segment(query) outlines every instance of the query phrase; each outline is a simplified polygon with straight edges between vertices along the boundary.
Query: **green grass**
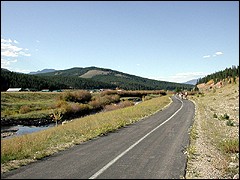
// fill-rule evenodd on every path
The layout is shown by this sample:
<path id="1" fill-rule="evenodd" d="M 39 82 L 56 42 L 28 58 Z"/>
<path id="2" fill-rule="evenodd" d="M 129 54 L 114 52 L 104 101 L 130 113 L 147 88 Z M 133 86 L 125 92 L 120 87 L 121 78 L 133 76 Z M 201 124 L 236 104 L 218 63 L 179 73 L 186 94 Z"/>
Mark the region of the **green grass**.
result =
<path id="1" fill-rule="evenodd" d="M 5 117 L 6 116 L 10 118 L 17 119 L 21 118 L 22 116 L 25 118 L 29 115 L 30 117 L 39 118 L 37 117 L 42 117 L 42 114 L 47 113 L 50 109 L 54 109 L 55 108 L 56 100 L 59 98 L 60 94 L 59 92 L 7 92 L 1 92 L 1 117 Z M 49 114 L 45 114 L 46 117 Z"/>
<path id="2" fill-rule="evenodd" d="M 46 156 L 48 156 L 60 150 L 62 150 L 71 146 L 88 140 L 98 136 L 112 132 L 119 128 L 135 122 L 141 120 L 141 119 L 150 115 L 161 109 L 171 102 L 168 95 L 149 100 L 141 103 L 136 106 L 132 106 L 117 110 L 99 113 L 97 114 L 75 119 L 67 124 L 51 128 L 41 131 L 30 134 L 23 135 L 1 140 L 1 163 L 3 164 L 13 160 L 36 159 L 40 159 Z"/>

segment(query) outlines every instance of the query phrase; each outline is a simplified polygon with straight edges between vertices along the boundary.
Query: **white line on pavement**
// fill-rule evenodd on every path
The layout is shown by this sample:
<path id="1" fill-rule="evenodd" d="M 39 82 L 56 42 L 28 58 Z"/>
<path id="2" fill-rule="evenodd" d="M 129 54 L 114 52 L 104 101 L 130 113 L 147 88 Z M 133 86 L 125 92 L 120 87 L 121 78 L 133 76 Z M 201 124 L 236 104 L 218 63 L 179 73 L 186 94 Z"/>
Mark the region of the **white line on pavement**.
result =
<path id="1" fill-rule="evenodd" d="M 119 159 L 129 151 L 143 140 L 153 132 L 163 125 L 171 119 L 181 110 L 183 106 L 183 102 L 175 96 L 175 98 L 179 100 L 182 103 L 180 108 L 170 117 L 162 123 L 148 133 L 136 142 L 123 152 L 112 160 L 97 172 L 90 177 L 89 179 L 94 179 L 96 178 L 112 165 Z"/>

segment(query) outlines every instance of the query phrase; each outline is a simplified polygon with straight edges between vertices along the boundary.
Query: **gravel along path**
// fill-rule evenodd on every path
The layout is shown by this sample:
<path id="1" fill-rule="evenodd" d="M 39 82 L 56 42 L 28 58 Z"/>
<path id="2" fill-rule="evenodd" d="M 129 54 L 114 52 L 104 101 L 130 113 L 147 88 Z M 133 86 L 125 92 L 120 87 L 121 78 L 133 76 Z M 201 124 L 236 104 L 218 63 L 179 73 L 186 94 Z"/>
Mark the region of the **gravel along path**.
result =
<path id="1" fill-rule="evenodd" d="M 226 84 L 220 88 L 214 88 L 203 92 L 203 95 L 194 96 L 190 98 L 195 104 L 195 119 L 191 133 L 191 140 L 188 152 L 188 160 L 186 174 L 186 179 L 239 179 L 239 81 L 235 84 Z"/>

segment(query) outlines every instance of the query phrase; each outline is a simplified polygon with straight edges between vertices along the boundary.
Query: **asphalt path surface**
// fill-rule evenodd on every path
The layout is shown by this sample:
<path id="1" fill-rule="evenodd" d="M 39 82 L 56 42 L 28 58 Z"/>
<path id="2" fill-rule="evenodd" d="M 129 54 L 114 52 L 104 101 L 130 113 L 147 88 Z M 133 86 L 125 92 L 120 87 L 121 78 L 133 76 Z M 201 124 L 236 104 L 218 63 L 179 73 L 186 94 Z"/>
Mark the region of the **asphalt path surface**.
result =
<path id="1" fill-rule="evenodd" d="M 189 131 L 194 119 L 195 109 L 194 104 L 188 100 L 181 100 L 173 95 L 171 105 L 165 109 L 154 114 L 140 121 L 122 128 L 105 136 L 95 138 L 91 140 L 75 146 L 38 161 L 3 174 L 1 179 L 99 179 L 178 179 L 184 177 L 187 159 L 186 149 L 189 143 Z"/>

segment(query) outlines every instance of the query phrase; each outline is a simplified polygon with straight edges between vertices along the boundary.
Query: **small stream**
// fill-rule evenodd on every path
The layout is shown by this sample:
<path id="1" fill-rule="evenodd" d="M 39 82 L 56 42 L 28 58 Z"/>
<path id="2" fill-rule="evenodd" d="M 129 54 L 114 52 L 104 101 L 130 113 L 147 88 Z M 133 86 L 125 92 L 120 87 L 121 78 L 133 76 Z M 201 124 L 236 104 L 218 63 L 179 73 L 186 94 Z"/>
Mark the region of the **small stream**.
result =
<path id="1" fill-rule="evenodd" d="M 35 132 L 50 128 L 50 127 L 54 127 L 56 124 L 54 123 L 49 124 L 40 126 L 26 126 L 22 125 L 8 126 L 1 126 L 1 139 L 5 138 L 4 139 L 13 137 L 18 136 Z M 137 101 L 139 102 L 134 102 L 134 105 L 136 105 L 142 102 L 143 101 Z M 97 113 L 95 112 L 93 113 L 91 114 L 93 114 Z"/>
<path id="2" fill-rule="evenodd" d="M 5 126 L 1 127 L 1 138 L 8 138 L 21 135 L 27 134 L 39 131 L 50 128 L 50 127 L 54 127 L 55 125 L 55 123 L 50 123 L 52 124 L 41 126 L 25 126 L 21 125 L 11 126 Z"/>

